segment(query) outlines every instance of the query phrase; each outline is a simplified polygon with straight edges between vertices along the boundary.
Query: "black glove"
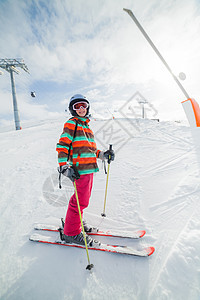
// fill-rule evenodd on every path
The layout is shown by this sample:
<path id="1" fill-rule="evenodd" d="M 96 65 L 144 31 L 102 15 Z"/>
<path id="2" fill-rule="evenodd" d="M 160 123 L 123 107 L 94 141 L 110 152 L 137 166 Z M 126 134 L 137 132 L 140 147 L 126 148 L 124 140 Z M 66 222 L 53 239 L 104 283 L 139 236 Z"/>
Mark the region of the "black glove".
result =
<path id="1" fill-rule="evenodd" d="M 71 166 L 71 167 L 67 165 L 63 165 L 65 166 L 61 166 L 58 168 L 58 172 L 61 174 L 62 174 L 67 177 L 73 182 L 78 179 L 80 178 L 80 173 L 79 175 L 78 171 L 75 166 Z"/>
<path id="2" fill-rule="evenodd" d="M 114 150 L 108 150 L 104 152 L 104 156 L 108 161 L 108 163 L 111 163 L 109 162 L 114 161 L 115 155 Z"/>

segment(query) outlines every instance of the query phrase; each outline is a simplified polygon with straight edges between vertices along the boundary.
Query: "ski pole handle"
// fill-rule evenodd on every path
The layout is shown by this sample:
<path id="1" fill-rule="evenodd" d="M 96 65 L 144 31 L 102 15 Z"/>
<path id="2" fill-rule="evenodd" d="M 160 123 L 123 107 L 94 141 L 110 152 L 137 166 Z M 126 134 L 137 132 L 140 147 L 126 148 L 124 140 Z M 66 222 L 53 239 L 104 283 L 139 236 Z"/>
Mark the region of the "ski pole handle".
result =
<path id="1" fill-rule="evenodd" d="M 111 162 L 111 155 L 109 155 L 108 162 L 109 165 Z M 112 144 L 109 145 L 109 150 L 112 151 Z"/>

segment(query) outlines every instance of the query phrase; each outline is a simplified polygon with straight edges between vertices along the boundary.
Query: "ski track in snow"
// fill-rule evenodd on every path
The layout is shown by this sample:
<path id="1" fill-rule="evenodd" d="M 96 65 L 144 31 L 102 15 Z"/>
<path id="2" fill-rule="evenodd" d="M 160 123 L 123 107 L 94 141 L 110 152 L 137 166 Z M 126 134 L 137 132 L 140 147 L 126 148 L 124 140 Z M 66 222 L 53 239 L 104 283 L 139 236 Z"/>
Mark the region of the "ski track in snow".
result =
<path id="1" fill-rule="evenodd" d="M 1 183 L 0 192 L 1 196 L 0 207 L 0 249 L 1 253 L 0 268 L 0 299 L 110 299 L 185 300 L 189 299 L 196 300 L 200 299 L 200 241 L 199 237 L 200 223 L 199 219 L 200 209 L 200 190 L 199 173 L 195 150 L 189 128 L 172 122 L 157 122 L 146 120 L 139 120 L 140 131 L 117 152 L 115 162 L 111 163 L 106 209 L 106 218 L 102 218 L 106 176 L 100 163 L 100 172 L 94 176 L 94 185 L 91 200 L 85 216 L 90 223 L 103 229 L 119 228 L 124 230 L 139 229 L 146 229 L 147 233 L 145 237 L 139 240 L 126 240 L 127 245 L 139 248 L 148 245 L 154 245 L 156 250 L 152 257 L 147 258 L 127 257 L 120 255 L 89 252 L 91 261 L 95 266 L 91 273 L 85 270 L 87 263 L 85 251 L 78 249 L 59 249 L 63 247 L 36 244 L 29 241 L 29 236 L 33 232 L 34 222 L 56 224 L 65 214 L 68 201 L 62 191 L 57 188 L 56 178 L 57 158 L 55 148 L 64 122 L 54 120 L 16 132 L 1 132 L 1 153 L 0 157 L 1 167 L 0 177 Z M 91 121 L 91 129 L 102 127 L 103 121 Z M 131 123 L 123 119 L 124 127 L 131 131 Z M 111 240 L 101 237 L 101 242 L 111 242 Z M 113 243 L 124 243 L 118 239 L 112 239 Z M 71 192 L 71 188 L 63 182 L 66 188 Z M 48 233 L 57 237 L 58 233 Z"/>

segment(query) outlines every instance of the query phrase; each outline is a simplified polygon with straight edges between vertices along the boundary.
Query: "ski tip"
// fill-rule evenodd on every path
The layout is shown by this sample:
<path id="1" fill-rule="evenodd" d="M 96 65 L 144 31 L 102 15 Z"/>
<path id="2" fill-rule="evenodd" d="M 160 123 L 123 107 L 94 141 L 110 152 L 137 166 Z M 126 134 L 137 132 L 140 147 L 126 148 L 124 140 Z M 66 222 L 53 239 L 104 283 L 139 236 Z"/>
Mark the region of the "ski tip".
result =
<path id="1" fill-rule="evenodd" d="M 154 253 L 155 249 L 154 247 L 148 247 L 146 250 L 148 254 L 148 256 L 152 255 Z"/>
<path id="2" fill-rule="evenodd" d="M 145 230 L 142 230 L 138 231 L 138 233 L 140 238 L 144 236 L 146 233 L 146 231 Z"/>

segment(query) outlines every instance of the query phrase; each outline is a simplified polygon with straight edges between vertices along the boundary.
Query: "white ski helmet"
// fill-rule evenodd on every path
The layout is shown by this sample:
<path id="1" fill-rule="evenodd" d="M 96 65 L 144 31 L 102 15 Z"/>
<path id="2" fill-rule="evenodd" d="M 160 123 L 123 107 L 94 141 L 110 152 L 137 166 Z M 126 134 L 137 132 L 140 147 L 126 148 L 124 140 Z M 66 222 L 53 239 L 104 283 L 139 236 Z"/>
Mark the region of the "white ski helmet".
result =
<path id="1" fill-rule="evenodd" d="M 81 94 L 75 94 L 75 95 L 71 97 L 69 104 L 69 110 L 72 115 L 73 116 L 77 116 L 77 114 L 75 110 L 73 109 L 73 105 L 78 102 L 82 102 L 80 101 L 87 102 L 88 104 L 88 106 L 86 116 L 90 115 L 89 114 L 90 104 L 86 97 Z"/>

